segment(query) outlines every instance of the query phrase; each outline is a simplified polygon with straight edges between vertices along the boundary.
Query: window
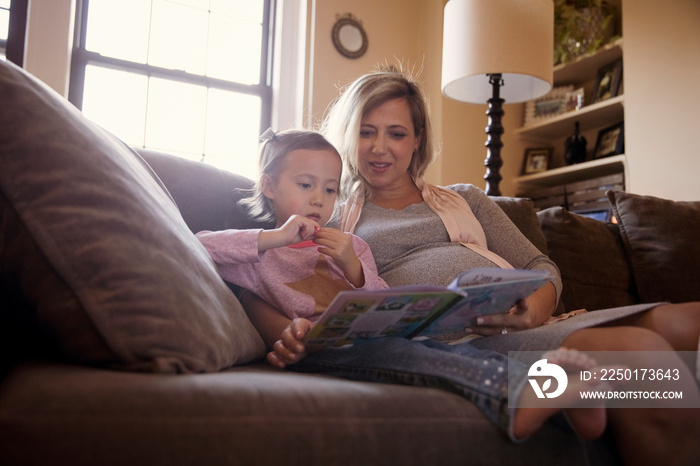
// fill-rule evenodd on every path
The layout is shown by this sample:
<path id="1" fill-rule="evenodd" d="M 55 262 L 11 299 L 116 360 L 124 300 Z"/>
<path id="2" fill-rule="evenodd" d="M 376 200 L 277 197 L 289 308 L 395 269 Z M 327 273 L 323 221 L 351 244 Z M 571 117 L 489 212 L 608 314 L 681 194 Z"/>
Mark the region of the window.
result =
<path id="1" fill-rule="evenodd" d="M 0 0 L 0 60 L 10 61 L 19 66 L 23 66 L 24 44 L 24 39 L 26 28 L 28 0 Z"/>
<path id="2" fill-rule="evenodd" d="M 257 170 L 258 137 L 270 124 L 271 104 L 270 63 L 272 0 L 82 0 L 79 5 L 77 34 L 71 74 L 70 100 L 89 118 L 112 132 L 130 145 L 165 151 L 204 162 L 253 178 Z"/>
<path id="3" fill-rule="evenodd" d="M 10 0 L 0 0 L 0 59 L 4 61 L 6 58 L 6 53 L 7 41 L 9 33 L 10 5 Z"/>

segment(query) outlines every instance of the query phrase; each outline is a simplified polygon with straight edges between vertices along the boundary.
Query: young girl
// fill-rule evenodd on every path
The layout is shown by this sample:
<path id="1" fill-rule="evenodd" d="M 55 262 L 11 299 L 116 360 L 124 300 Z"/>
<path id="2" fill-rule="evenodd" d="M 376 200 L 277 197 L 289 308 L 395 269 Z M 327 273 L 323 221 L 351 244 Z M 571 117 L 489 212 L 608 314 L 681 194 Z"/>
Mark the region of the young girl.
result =
<path id="1" fill-rule="evenodd" d="M 240 201 L 248 207 L 252 215 L 262 220 L 275 219 L 276 227 L 270 230 L 257 229 L 247 230 L 202 231 L 196 235 L 214 260 L 222 278 L 251 291 L 281 311 L 280 318 L 294 319 L 301 318 L 310 324 L 316 321 L 339 291 L 357 288 L 379 289 L 388 287 L 378 275 L 375 263 L 368 245 L 358 237 L 334 229 L 322 227 L 333 217 L 338 195 L 342 166 L 339 152 L 317 132 L 291 130 L 277 133 L 269 130 L 263 134 L 259 165 L 261 175 L 250 197 Z M 285 321 L 276 319 L 257 320 L 252 315 L 253 323 L 280 336 L 286 325 Z"/>

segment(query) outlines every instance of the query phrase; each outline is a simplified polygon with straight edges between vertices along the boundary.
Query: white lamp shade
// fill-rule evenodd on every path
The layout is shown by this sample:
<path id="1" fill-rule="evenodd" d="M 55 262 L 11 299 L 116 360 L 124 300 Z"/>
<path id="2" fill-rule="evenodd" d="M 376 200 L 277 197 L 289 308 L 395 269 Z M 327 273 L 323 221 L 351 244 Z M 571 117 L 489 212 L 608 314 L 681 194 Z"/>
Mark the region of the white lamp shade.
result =
<path id="1" fill-rule="evenodd" d="M 554 9 L 552 0 L 451 0 L 445 5 L 444 18 L 442 71 L 442 91 L 445 96 L 459 101 L 475 103 L 485 103 L 492 97 L 493 89 L 487 74 L 501 74 L 504 83 L 499 92 L 507 104 L 529 100 L 545 94 L 551 89 L 553 78 L 553 37 Z"/>

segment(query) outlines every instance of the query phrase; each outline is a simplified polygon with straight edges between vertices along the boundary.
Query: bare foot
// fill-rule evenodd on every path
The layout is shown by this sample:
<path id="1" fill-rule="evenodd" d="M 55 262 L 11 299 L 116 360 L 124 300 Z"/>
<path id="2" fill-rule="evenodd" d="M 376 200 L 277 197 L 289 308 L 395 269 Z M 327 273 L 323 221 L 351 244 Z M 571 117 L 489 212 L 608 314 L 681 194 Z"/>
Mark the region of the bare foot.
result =
<path id="1" fill-rule="evenodd" d="M 608 384 L 596 380 L 582 381 L 577 380 L 567 385 L 569 389 L 563 392 L 557 399 L 557 405 L 552 407 L 518 408 L 514 414 L 513 431 L 516 438 L 523 438 L 537 431 L 548 418 L 560 412 L 565 412 L 576 432 L 584 438 L 591 440 L 599 437 L 604 432 L 606 425 L 606 410 L 603 402 L 582 401 L 578 391 L 599 389 Z M 597 366 L 596 361 L 584 353 L 564 348 L 545 353 L 542 357 L 548 364 L 556 364 L 569 373 L 583 370 L 594 370 Z M 520 405 L 527 405 L 536 398 L 532 391 L 524 390 L 520 399 Z M 573 406 L 577 406 L 573 408 L 563 408 L 560 406 Z"/>
<path id="2" fill-rule="evenodd" d="M 607 420 L 606 415 L 605 403 L 601 402 L 590 406 L 566 409 L 566 414 L 575 431 L 584 438 L 590 440 L 595 439 L 601 436 L 605 430 Z M 557 364 L 568 372 L 574 372 L 584 370 L 590 370 L 596 368 L 596 361 L 583 352 L 567 349 L 563 347 L 557 350 L 548 352 L 543 356 L 550 362 Z M 588 389 L 600 387 L 600 384 L 593 383 L 577 382 L 581 389 Z M 574 385 L 570 385 L 576 390 L 570 393 L 576 394 L 578 391 Z"/>

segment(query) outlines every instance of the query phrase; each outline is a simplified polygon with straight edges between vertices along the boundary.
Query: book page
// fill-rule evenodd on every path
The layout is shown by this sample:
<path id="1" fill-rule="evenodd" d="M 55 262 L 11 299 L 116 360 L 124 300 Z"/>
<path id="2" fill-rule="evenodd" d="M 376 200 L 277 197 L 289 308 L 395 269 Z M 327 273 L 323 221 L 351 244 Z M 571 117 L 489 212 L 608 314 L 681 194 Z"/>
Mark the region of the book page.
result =
<path id="1" fill-rule="evenodd" d="M 548 272 L 532 274 L 528 278 L 513 279 L 517 274 L 506 273 L 499 277 L 476 272 L 464 278 L 460 276 L 454 283 L 469 283 L 473 277 L 477 277 L 481 284 L 468 286 L 459 286 L 459 290 L 465 293 L 465 297 L 454 305 L 426 329 L 420 333 L 421 336 L 454 335 L 463 334 L 466 327 L 476 325 L 476 318 L 481 315 L 504 313 L 508 312 L 518 301 L 527 297 L 550 280 Z M 520 272 L 511 270 L 507 272 Z"/>
<path id="2" fill-rule="evenodd" d="M 488 268 L 479 268 L 463 273 L 447 288 L 424 285 L 400 287 L 377 291 L 355 290 L 340 292 L 303 341 L 310 350 L 330 345 L 339 346 L 370 338 L 432 336 L 463 333 L 466 326 L 474 325 L 474 319 L 479 315 L 507 312 L 518 300 L 525 298 L 549 280 L 549 272 Z"/>
<path id="3" fill-rule="evenodd" d="M 476 268 L 462 273 L 449 285 L 449 289 L 454 289 L 483 284 L 513 281 L 519 281 L 549 277 L 549 272 L 545 271 L 526 270 L 514 269 L 482 268 Z"/>
<path id="4" fill-rule="evenodd" d="M 450 291 L 420 291 L 414 292 L 385 290 L 373 292 L 346 291 L 339 294 L 304 340 L 308 347 L 349 344 L 357 340 L 390 336 L 408 337 L 456 299 L 459 295 Z"/>

